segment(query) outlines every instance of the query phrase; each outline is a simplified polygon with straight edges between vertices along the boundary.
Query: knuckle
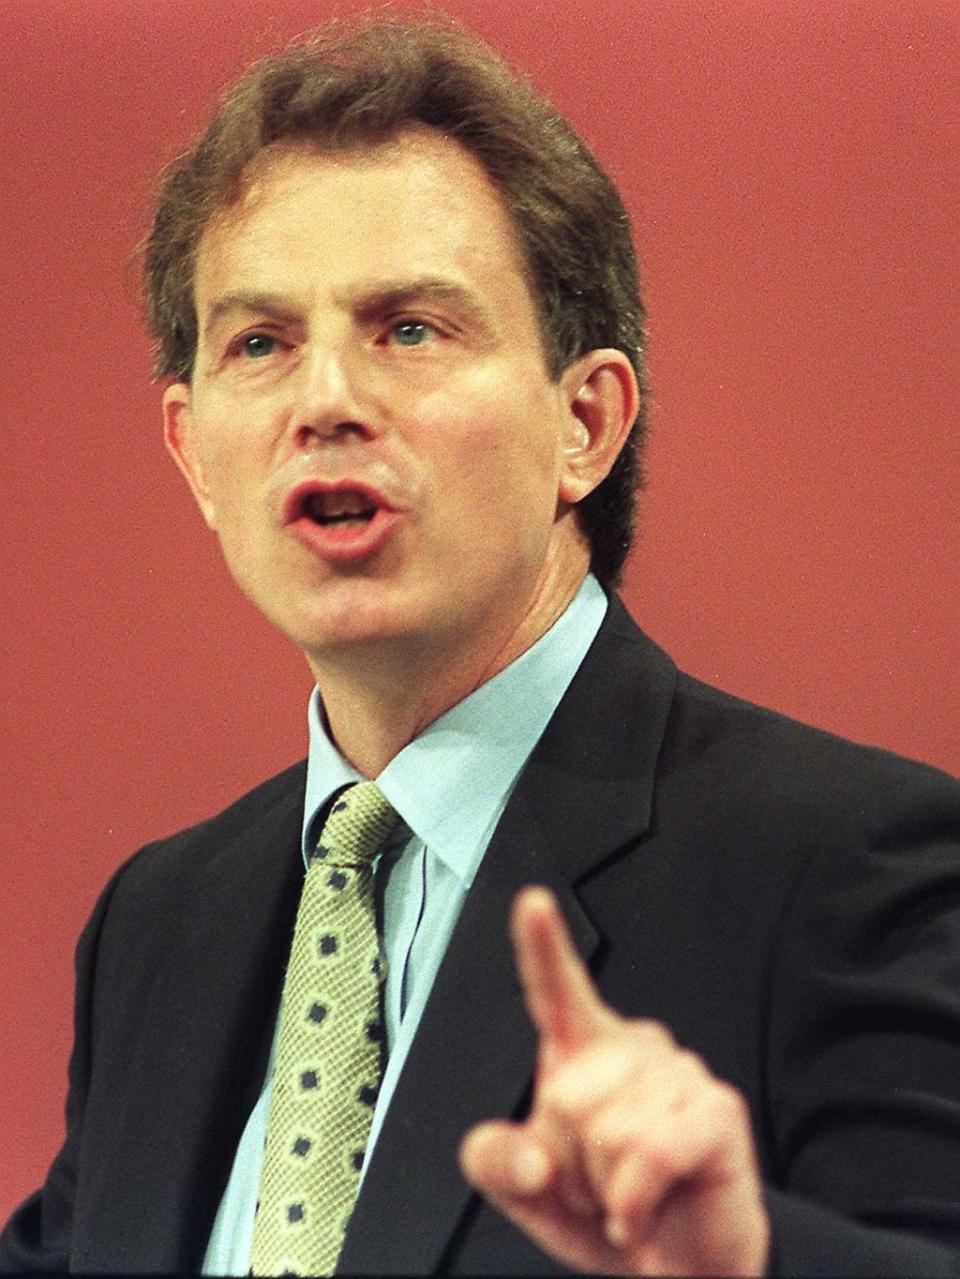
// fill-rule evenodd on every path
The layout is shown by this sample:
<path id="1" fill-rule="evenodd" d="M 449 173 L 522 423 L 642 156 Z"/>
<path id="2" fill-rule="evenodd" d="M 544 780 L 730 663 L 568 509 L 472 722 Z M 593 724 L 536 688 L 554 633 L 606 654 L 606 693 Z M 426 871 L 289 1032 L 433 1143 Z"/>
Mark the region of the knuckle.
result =
<path id="1" fill-rule="evenodd" d="M 642 1018 L 641 1025 L 660 1038 L 672 1042 L 673 1040 L 673 1034 L 665 1022 L 655 1018 Z"/>
<path id="2" fill-rule="evenodd" d="M 639 1134 L 636 1110 L 628 1106 L 604 1108 L 590 1123 L 586 1130 L 585 1135 L 588 1143 L 597 1153 L 610 1157 L 637 1140 Z"/>
<path id="3" fill-rule="evenodd" d="M 637 1066 L 635 1055 L 624 1051 L 624 1044 L 616 1039 L 603 1039 L 570 1059 L 545 1076 L 540 1086 L 539 1099 L 542 1105 L 553 1112 L 574 1118 L 591 1114 L 627 1085 Z"/>
<path id="4" fill-rule="evenodd" d="M 707 1080 L 710 1076 L 706 1066 L 700 1057 L 690 1050 L 678 1049 L 676 1053 L 671 1067 L 673 1071 L 687 1083 L 698 1083 Z"/>
<path id="5" fill-rule="evenodd" d="M 746 1101 L 740 1092 L 732 1085 L 724 1081 L 713 1080 L 712 1093 L 712 1102 L 716 1115 L 721 1122 L 730 1127 L 741 1127 L 749 1124 L 749 1111 Z"/>
<path id="6" fill-rule="evenodd" d="M 585 1108 L 588 1100 L 584 1093 L 584 1077 L 582 1071 L 564 1068 L 543 1081 L 540 1087 L 538 1101 L 543 1110 L 547 1113 L 563 1120 L 572 1121 L 578 1118 Z"/>
<path id="7" fill-rule="evenodd" d="M 636 1047 L 646 1051 L 663 1051 L 674 1047 L 675 1043 L 673 1036 L 667 1027 L 663 1023 L 650 1019 L 635 1019 L 626 1023 L 628 1031 Z"/>
<path id="8" fill-rule="evenodd" d="M 557 1077 L 553 1076 L 544 1080 L 540 1085 L 538 1092 L 538 1106 L 548 1113 L 553 1114 L 560 1114 L 565 1107 L 565 1099 L 566 1091 Z"/>

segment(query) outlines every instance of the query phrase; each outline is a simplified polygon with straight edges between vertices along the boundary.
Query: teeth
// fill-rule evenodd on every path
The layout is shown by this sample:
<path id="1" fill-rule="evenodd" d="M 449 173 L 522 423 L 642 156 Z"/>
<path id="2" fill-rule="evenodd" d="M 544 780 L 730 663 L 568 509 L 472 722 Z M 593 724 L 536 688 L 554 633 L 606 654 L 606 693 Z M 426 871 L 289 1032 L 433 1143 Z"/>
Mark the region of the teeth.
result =
<path id="1" fill-rule="evenodd" d="M 310 495 L 305 505 L 305 512 L 312 519 L 320 523 L 329 523 L 334 522 L 355 525 L 363 524 L 373 516 L 375 510 L 361 494 L 349 491 L 331 493 L 315 493 Z"/>
<path id="2" fill-rule="evenodd" d="M 324 503 L 324 512 L 328 517 L 349 516 L 361 516 L 369 511 L 369 504 L 357 494 L 347 493 L 335 493 L 326 496 Z"/>

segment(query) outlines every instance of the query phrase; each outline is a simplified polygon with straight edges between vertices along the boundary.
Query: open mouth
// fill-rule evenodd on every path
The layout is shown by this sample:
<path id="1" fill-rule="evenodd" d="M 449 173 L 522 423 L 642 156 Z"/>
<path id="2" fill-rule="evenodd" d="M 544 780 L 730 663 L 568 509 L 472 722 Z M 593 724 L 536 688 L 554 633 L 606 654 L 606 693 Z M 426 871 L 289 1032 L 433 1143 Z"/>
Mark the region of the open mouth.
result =
<path id="1" fill-rule="evenodd" d="M 281 510 L 282 523 L 314 555 L 329 562 L 345 565 L 367 562 L 384 548 L 402 524 L 403 514 L 384 492 L 360 479 L 343 477 L 331 483 L 311 478 L 289 490 Z"/>
<path id="2" fill-rule="evenodd" d="M 376 514 L 379 507 L 360 491 L 345 490 L 334 492 L 311 492 L 305 496 L 301 505 L 301 516 L 322 527 L 359 528 L 367 526 Z"/>

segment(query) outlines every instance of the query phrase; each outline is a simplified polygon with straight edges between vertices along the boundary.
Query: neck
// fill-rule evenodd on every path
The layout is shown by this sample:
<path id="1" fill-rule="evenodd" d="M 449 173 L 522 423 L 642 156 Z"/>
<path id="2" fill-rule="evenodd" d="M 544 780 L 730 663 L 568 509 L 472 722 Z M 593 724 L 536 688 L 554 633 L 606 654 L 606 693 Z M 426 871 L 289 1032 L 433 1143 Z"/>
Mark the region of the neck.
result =
<path id="1" fill-rule="evenodd" d="M 582 574 L 561 584 L 555 581 L 544 585 L 519 619 L 514 618 L 485 637 L 485 644 L 458 645 L 439 652 L 435 645 L 412 642 L 307 658 L 320 689 L 328 732 L 343 756 L 365 777 L 375 778 L 403 748 L 437 718 L 475 691 L 532 646 L 566 609 L 582 582 Z"/>

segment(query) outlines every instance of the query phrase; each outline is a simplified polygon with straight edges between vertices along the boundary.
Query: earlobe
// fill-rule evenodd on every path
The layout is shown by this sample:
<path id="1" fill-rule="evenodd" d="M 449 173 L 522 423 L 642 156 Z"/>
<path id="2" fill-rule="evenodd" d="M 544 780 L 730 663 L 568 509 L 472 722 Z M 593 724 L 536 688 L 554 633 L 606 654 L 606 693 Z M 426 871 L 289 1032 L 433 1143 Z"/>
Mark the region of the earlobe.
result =
<path id="1" fill-rule="evenodd" d="M 177 382 L 168 387 L 163 398 L 164 438 L 167 449 L 187 482 L 206 522 L 212 530 L 216 527 L 215 511 L 204 472 L 191 405 L 191 389 L 187 383 Z"/>
<path id="2" fill-rule="evenodd" d="M 571 505 L 579 502 L 598 486 L 609 472 L 625 443 L 639 408 L 639 389 L 633 368 L 624 352 L 612 348 L 593 350 L 575 360 L 564 372 L 562 379 L 569 413 L 559 496 Z"/>

